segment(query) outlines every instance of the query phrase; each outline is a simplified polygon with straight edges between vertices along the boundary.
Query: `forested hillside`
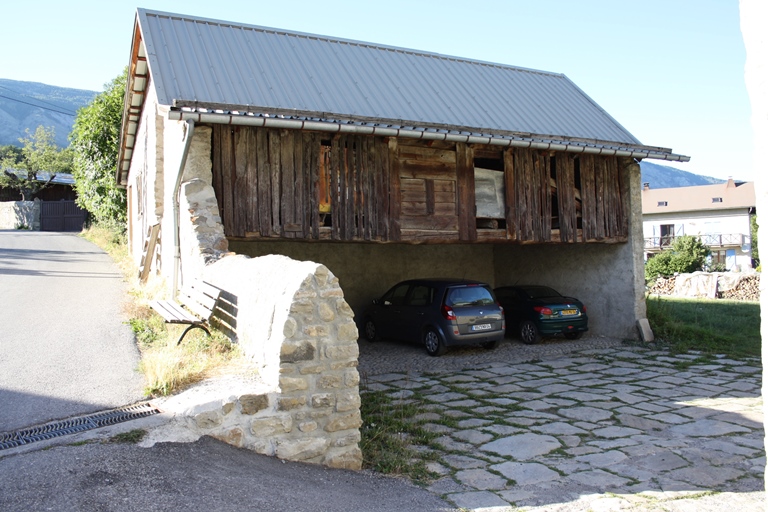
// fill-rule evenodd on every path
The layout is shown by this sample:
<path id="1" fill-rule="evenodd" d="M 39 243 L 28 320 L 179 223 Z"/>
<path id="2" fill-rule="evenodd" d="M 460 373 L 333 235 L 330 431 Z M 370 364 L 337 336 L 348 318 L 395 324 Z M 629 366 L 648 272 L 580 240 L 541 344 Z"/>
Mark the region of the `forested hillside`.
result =
<path id="1" fill-rule="evenodd" d="M 39 83 L 0 79 L 0 145 L 20 145 L 18 138 L 26 136 L 25 130 L 35 131 L 38 126 L 53 127 L 57 146 L 63 148 L 69 145 L 68 136 L 73 124 L 77 110 L 86 105 L 93 99 L 98 92 L 59 87 Z"/>

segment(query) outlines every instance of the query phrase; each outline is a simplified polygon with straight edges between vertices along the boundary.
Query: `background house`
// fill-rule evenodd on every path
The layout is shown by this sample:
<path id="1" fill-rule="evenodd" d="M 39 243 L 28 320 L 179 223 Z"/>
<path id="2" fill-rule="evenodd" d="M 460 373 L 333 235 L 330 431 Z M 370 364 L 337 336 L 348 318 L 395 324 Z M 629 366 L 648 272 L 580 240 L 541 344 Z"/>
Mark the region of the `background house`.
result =
<path id="1" fill-rule="evenodd" d="M 678 235 L 697 235 L 712 250 L 712 262 L 724 265 L 727 270 L 736 271 L 752 268 L 751 249 L 750 218 L 755 212 L 756 197 L 753 182 L 739 182 L 729 179 L 726 183 L 700 186 L 657 189 L 644 186 L 642 193 L 643 215 L 643 230 L 645 241 L 645 259 L 670 247 Z"/>
<path id="2" fill-rule="evenodd" d="M 162 225 L 156 268 L 169 283 L 187 280 L 229 251 L 252 256 L 276 254 L 323 263 L 338 277 L 348 303 L 357 312 L 396 281 L 410 277 L 451 276 L 475 278 L 498 286 L 523 282 L 549 284 L 589 305 L 593 334 L 636 338 L 635 321 L 645 317 L 639 159 L 688 160 L 666 148 L 643 145 L 564 75 L 348 40 L 138 9 L 132 46 L 117 181 L 128 188 L 130 243 L 138 265 L 150 225 Z"/>
<path id="3" fill-rule="evenodd" d="M 35 230 L 50 231 L 68 231 L 73 232 L 82 230 L 87 217 L 87 212 L 76 205 L 75 201 L 77 195 L 74 189 L 74 178 L 68 173 L 58 173 L 51 178 L 50 173 L 39 173 L 39 181 L 44 182 L 51 181 L 49 185 L 35 193 L 26 201 L 22 201 L 22 196 L 18 189 L 7 187 L 0 187 L 0 229 L 15 229 L 22 226 Z"/>

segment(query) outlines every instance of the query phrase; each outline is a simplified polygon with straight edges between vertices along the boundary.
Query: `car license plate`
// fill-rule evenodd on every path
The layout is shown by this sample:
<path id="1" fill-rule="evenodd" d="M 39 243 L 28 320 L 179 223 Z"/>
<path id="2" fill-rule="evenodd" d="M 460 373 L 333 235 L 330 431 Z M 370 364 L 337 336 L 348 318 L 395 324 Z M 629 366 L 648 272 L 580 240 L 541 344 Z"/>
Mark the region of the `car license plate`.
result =
<path id="1" fill-rule="evenodd" d="M 570 316 L 578 314 L 578 310 L 576 309 L 566 309 L 561 311 L 561 315 L 564 316 Z"/>
<path id="2" fill-rule="evenodd" d="M 493 327 L 492 326 L 491 324 L 479 324 L 471 326 L 471 331 L 489 330 Z"/>

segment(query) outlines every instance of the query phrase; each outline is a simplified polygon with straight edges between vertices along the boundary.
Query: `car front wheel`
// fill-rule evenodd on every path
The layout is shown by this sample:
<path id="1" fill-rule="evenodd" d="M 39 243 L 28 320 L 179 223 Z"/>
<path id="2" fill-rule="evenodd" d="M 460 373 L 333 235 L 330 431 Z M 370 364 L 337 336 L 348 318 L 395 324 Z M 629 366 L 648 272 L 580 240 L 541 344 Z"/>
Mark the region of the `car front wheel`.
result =
<path id="1" fill-rule="evenodd" d="M 526 344 L 534 344 L 538 343 L 541 339 L 541 335 L 540 335 L 536 326 L 533 322 L 529 320 L 524 320 L 520 325 L 520 336 L 522 341 Z"/>
<path id="2" fill-rule="evenodd" d="M 424 334 L 423 338 L 426 351 L 429 355 L 434 357 L 442 355 L 446 352 L 446 347 L 440 336 L 435 330 L 430 328 Z"/>
<path id="3" fill-rule="evenodd" d="M 364 333 L 367 340 L 371 342 L 376 341 L 380 339 L 376 326 L 375 322 L 371 319 L 366 319 L 364 326 Z"/>

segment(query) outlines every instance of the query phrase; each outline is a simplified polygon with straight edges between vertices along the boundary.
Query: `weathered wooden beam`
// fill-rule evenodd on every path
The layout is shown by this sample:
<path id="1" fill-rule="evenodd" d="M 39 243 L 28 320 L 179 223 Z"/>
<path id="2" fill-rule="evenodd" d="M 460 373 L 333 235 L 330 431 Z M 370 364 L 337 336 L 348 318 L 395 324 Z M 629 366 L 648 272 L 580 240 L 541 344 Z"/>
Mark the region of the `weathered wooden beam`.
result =
<path id="1" fill-rule="evenodd" d="M 381 139 L 377 144 L 377 181 L 378 185 L 377 190 L 377 214 L 379 218 L 380 234 L 381 239 L 387 241 L 391 239 L 392 227 L 393 220 L 390 214 L 392 192 L 390 187 L 391 183 L 390 178 L 392 174 L 392 162 L 389 147 L 389 138 Z"/>
<path id="2" fill-rule="evenodd" d="M 556 179 L 557 189 L 559 228 L 557 235 L 562 242 L 575 242 L 577 226 L 574 175 L 574 160 L 572 156 L 560 152 L 556 157 Z"/>
<path id="3" fill-rule="evenodd" d="M 473 241 L 477 239 L 477 234 L 475 212 L 475 197 L 474 164 L 473 149 L 464 143 L 456 143 L 456 170 L 458 221 L 459 238 L 462 240 Z"/>
<path id="4" fill-rule="evenodd" d="M 259 213 L 258 209 L 259 195 L 257 136 L 257 130 L 249 129 L 240 134 L 247 140 L 245 160 L 248 187 L 245 192 L 246 198 L 246 224 L 245 228 L 246 232 L 254 232 L 259 230 Z"/>
<path id="5" fill-rule="evenodd" d="M 390 191 L 389 198 L 389 206 L 388 215 L 390 220 L 389 229 L 389 240 L 394 241 L 399 241 L 401 233 L 400 218 L 401 199 L 400 182 L 400 176 L 401 166 L 397 155 L 398 147 L 398 140 L 395 138 L 389 138 L 388 143 L 389 179 L 388 183 Z"/>
<path id="6" fill-rule="evenodd" d="M 225 230 L 225 236 L 235 235 L 234 214 L 235 202 L 233 198 L 235 174 L 233 167 L 233 132 L 232 127 L 223 127 L 221 141 L 221 159 L 222 179 L 223 193 L 220 201 L 221 213 Z"/>
<path id="7" fill-rule="evenodd" d="M 271 205 L 272 199 L 271 168 L 269 158 L 269 134 L 267 129 L 257 129 L 256 133 L 258 188 L 258 230 L 262 236 L 267 237 L 272 233 L 272 210 Z"/>
<path id="8" fill-rule="evenodd" d="M 305 235 L 314 239 L 319 239 L 320 209 L 320 193 L 319 177 L 322 155 L 320 139 L 314 133 L 308 132 L 304 132 L 304 141 L 305 149 L 304 153 L 305 161 L 305 172 L 307 175 L 307 194 L 309 197 L 308 210 L 305 214 L 308 219 L 309 233 Z"/>
<path id="9" fill-rule="evenodd" d="M 233 232 L 238 236 L 243 236 L 247 229 L 248 195 L 247 193 L 248 189 L 247 169 L 246 165 L 247 159 L 247 130 L 241 130 L 236 127 L 233 129 L 234 145 L 233 157 L 234 175 L 234 185 L 232 191 L 234 211 L 234 223 Z"/>
<path id="10" fill-rule="evenodd" d="M 514 157 L 514 150 L 510 148 L 504 151 L 503 156 L 505 191 L 505 213 L 507 238 L 514 240 L 519 239 L 519 230 L 517 224 L 517 215 L 516 184 L 515 177 L 516 171 Z"/>
<path id="11" fill-rule="evenodd" d="M 537 180 L 538 188 L 537 194 L 540 202 L 540 216 L 541 220 L 537 236 L 537 240 L 546 242 L 550 240 L 552 225 L 552 198 L 550 185 L 551 165 L 551 158 L 547 152 L 537 152 L 538 172 Z"/>
<path id="12" fill-rule="evenodd" d="M 331 210 L 331 235 L 332 239 L 336 240 L 340 239 L 340 226 L 342 217 L 341 210 L 341 199 L 339 190 L 342 185 L 340 181 L 341 168 L 343 160 L 341 157 L 344 154 L 340 153 L 340 136 L 336 135 L 331 139 L 330 162 L 330 188 Z"/>

